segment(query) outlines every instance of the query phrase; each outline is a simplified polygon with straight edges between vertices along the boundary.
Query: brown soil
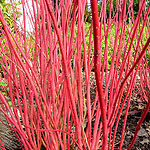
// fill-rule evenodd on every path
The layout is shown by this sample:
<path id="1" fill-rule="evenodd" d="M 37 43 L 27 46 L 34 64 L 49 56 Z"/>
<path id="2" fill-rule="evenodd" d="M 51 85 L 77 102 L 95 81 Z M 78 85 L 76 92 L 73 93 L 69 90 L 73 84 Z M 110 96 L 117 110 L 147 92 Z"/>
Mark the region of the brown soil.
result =
<path id="1" fill-rule="evenodd" d="M 129 146 L 132 140 L 134 135 L 135 129 L 139 120 L 140 119 L 143 112 L 141 108 L 141 110 L 137 109 L 139 107 L 139 103 L 136 101 L 132 99 L 131 101 L 130 110 L 130 114 L 128 115 L 126 127 L 124 141 L 123 145 L 123 149 L 127 149 Z M 133 147 L 132 146 L 132 150 L 149 150 L 150 148 L 150 113 L 148 113 L 144 121 L 143 122 L 141 127 L 136 138 L 136 141 Z M 118 144 L 116 144 L 116 148 L 117 147 L 119 146 L 119 142 L 121 135 L 122 130 L 122 126 L 124 119 L 124 117 L 122 117 L 118 127 L 118 133 L 116 137 L 118 142 Z"/>

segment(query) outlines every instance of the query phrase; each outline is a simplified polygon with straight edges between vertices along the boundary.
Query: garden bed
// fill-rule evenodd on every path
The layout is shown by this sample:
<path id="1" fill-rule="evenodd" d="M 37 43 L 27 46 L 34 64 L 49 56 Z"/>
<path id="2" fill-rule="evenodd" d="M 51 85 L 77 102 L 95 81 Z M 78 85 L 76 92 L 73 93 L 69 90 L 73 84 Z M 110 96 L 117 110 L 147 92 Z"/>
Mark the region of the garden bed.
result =
<path id="1" fill-rule="evenodd" d="M 145 106 L 144 103 L 141 102 L 141 98 L 139 94 L 134 92 L 131 98 L 129 113 L 127 120 L 127 123 L 125 133 L 125 139 L 123 145 L 123 149 L 126 149 L 130 144 L 133 138 L 135 130 L 135 126 L 136 127 L 139 120 L 140 119 L 143 112 Z M 138 135 L 136 139 L 136 141 L 132 149 L 133 150 L 145 150 L 149 149 L 150 145 L 150 112 L 149 112 L 146 117 L 138 133 Z M 120 120 L 115 140 L 115 147 L 118 149 L 121 136 L 122 131 L 122 127 L 124 119 L 124 111 Z M 8 91 L 8 87 L 5 85 L 7 85 L 4 79 L 5 78 L 0 77 L 1 84 L 0 87 L 0 91 L 9 99 Z M 96 84 L 94 78 L 94 73 L 91 73 L 91 90 L 90 88 L 91 94 L 91 99 L 94 99 L 96 90 L 95 85 L 96 87 Z M 135 80 L 138 81 L 140 80 Z"/>

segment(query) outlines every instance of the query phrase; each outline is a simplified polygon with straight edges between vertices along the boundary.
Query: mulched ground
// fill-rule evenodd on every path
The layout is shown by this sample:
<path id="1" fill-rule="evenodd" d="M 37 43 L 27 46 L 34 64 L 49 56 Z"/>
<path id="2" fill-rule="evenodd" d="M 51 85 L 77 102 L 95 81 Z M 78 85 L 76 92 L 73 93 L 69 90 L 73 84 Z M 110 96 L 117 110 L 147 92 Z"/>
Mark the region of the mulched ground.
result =
<path id="1" fill-rule="evenodd" d="M 125 137 L 123 145 L 123 149 L 126 149 L 130 144 L 133 138 L 135 130 L 135 126 L 136 127 L 139 120 L 143 112 L 141 110 L 137 109 L 139 106 L 139 104 L 138 99 L 132 99 L 131 101 L 130 110 L 130 114 L 128 115 L 126 128 L 125 133 Z M 150 148 L 150 113 L 148 113 L 138 133 L 135 144 L 134 145 L 132 148 L 132 150 L 149 150 Z M 121 122 L 122 124 L 124 119 L 122 116 L 121 120 L 119 124 L 117 138 L 119 142 L 121 134 L 122 128 Z M 115 146 L 118 147 L 119 145 L 119 144 Z"/>
<path id="2" fill-rule="evenodd" d="M 134 135 L 135 129 L 139 120 L 140 119 L 142 114 L 145 107 L 145 105 L 140 96 L 138 93 L 134 93 L 131 98 L 130 107 L 130 111 L 129 109 L 130 114 L 128 116 L 126 130 L 126 134 L 124 142 L 124 148 L 128 148 L 127 147 L 131 142 Z M 132 150 L 149 150 L 150 148 L 150 109 L 146 117 L 143 122 L 141 127 L 138 133 L 135 144 L 134 145 L 132 148 Z M 136 81 L 136 85 L 139 87 L 140 87 L 139 84 L 140 84 L 139 77 Z"/>
<path id="3" fill-rule="evenodd" d="M 133 92 L 132 97 L 131 95 L 131 100 L 130 105 L 129 114 L 127 118 L 127 122 L 126 127 L 124 141 L 123 146 L 123 150 L 127 149 L 129 146 L 132 140 L 134 135 L 135 129 L 140 118 L 143 112 L 143 110 L 145 107 L 145 106 L 144 102 L 141 102 L 141 98 L 137 90 L 137 93 Z M 132 150 L 150 150 L 150 110 L 146 117 L 138 133 L 135 144 L 134 145 L 132 148 Z M 115 141 L 115 145 L 116 149 L 118 149 L 120 141 L 122 130 L 122 126 L 124 121 L 124 117 L 123 115 L 120 119 L 118 127 Z M 96 91 L 94 87 L 96 86 L 96 82 L 94 80 L 94 73 L 90 73 L 92 74 L 91 81 L 91 90 L 90 88 L 91 94 L 91 99 L 94 99 L 95 95 L 95 91 Z M 137 76 L 136 84 L 140 90 L 140 85 L 139 87 L 140 82 L 140 78 L 138 77 Z"/>

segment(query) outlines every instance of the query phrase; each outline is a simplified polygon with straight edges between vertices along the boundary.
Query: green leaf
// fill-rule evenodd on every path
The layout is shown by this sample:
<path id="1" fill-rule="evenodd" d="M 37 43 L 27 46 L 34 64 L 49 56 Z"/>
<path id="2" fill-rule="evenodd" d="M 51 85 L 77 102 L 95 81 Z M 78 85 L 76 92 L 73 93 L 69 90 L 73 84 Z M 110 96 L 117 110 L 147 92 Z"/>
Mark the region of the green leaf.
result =
<path id="1" fill-rule="evenodd" d="M 0 85 L 3 86 L 7 86 L 7 84 L 2 81 L 0 81 Z"/>
<path id="2" fill-rule="evenodd" d="M 5 96 L 6 96 L 6 93 L 4 92 L 1 93 Z"/>

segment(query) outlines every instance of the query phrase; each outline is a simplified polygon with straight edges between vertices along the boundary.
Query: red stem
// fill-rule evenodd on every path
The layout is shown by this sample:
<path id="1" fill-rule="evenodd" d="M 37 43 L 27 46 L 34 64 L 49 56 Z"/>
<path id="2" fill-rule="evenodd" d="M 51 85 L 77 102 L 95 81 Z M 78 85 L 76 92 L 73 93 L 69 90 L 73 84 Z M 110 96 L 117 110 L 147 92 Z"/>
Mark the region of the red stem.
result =
<path id="1" fill-rule="evenodd" d="M 99 44 L 100 39 L 99 28 L 99 24 L 98 13 L 97 0 L 91 0 L 92 17 L 93 21 L 94 38 L 94 67 L 96 82 L 96 86 L 97 84 L 99 98 L 101 110 L 102 117 L 103 131 L 103 150 L 106 150 L 107 148 L 107 124 L 106 113 L 106 109 L 103 93 L 102 84 L 100 74 L 101 63 L 99 62 L 101 61 L 100 57 L 101 53 L 100 48 L 100 42 Z"/>

